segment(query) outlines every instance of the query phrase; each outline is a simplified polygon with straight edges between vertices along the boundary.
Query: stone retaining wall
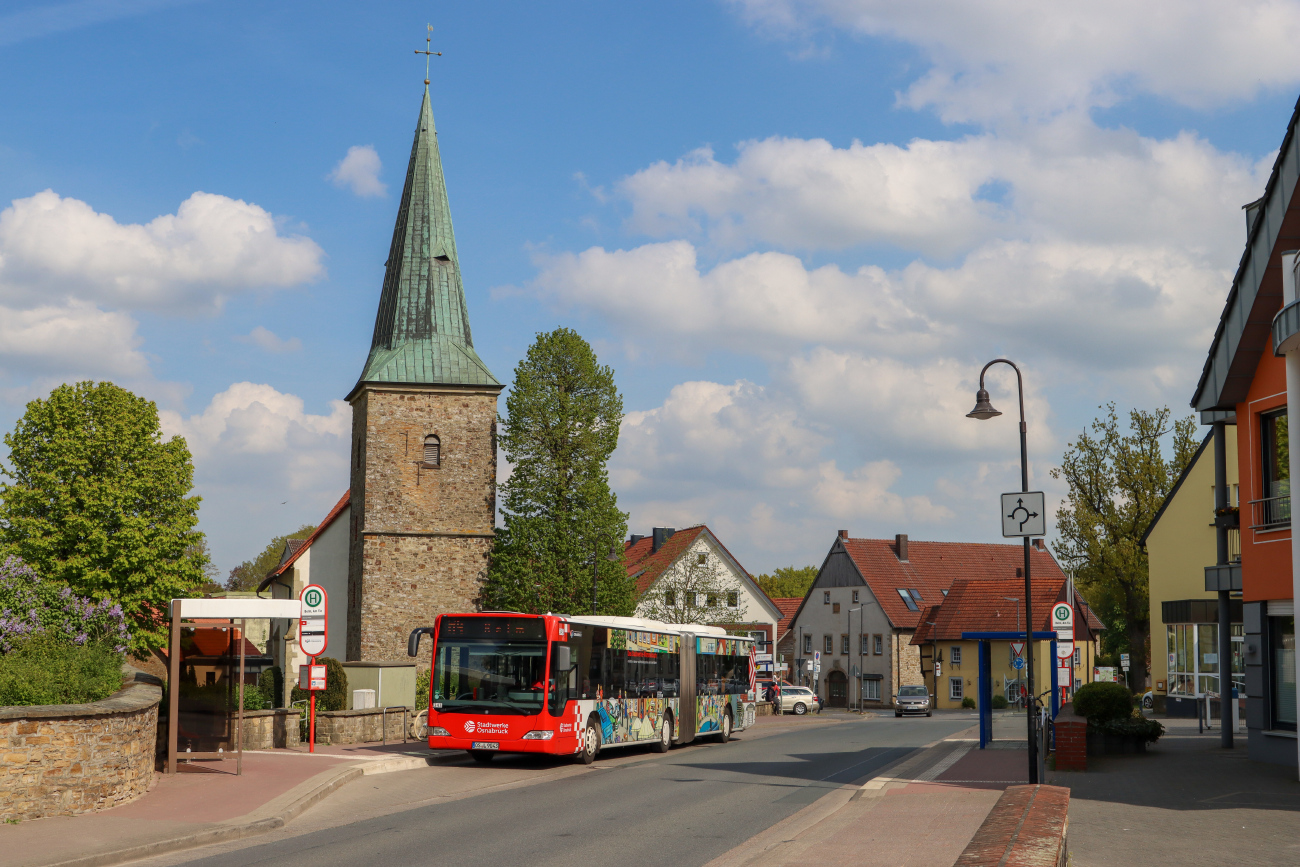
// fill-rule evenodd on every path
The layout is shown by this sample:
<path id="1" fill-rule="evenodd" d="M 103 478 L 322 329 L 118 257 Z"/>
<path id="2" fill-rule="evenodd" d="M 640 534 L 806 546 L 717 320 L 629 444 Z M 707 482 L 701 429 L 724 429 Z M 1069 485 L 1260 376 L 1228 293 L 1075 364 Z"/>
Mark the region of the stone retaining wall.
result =
<path id="1" fill-rule="evenodd" d="M 278 748 L 297 748 L 300 744 L 300 726 L 301 712 L 297 708 L 291 709 L 257 710 L 244 712 L 243 737 L 243 750 L 268 750 Z"/>
<path id="2" fill-rule="evenodd" d="M 102 701 L 80 705 L 0 707 L 0 819 L 17 820 L 56 815 L 68 815 L 106 809 L 131 801 L 147 791 L 153 779 L 161 683 L 153 676 L 124 665 L 124 674 L 131 678 L 122 690 Z"/>
<path id="3" fill-rule="evenodd" d="M 322 744 L 346 744 L 380 742 L 385 736 L 382 709 L 362 709 L 327 712 L 318 712 L 316 716 L 316 742 Z M 403 740 L 403 715 L 400 710 L 388 712 L 386 738 L 390 742 Z M 408 712 L 407 721 L 416 716 L 414 712 Z"/>

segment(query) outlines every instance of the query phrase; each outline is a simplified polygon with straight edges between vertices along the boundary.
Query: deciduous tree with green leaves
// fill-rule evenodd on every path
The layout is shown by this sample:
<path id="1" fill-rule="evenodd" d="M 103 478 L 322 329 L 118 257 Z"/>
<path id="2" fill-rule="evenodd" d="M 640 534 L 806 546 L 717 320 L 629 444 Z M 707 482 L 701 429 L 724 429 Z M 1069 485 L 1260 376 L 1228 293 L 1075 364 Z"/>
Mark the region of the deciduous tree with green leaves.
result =
<path id="1" fill-rule="evenodd" d="M 138 655 L 165 646 L 169 599 L 189 596 L 204 583 L 207 560 L 203 534 L 197 530 L 199 497 L 192 494 L 193 468 L 187 445 L 179 435 L 164 440 L 155 404 L 107 381 L 59 385 L 46 399 L 32 401 L 13 432 L 3 438 L 10 451 L 8 466 L 0 469 L 9 482 L 0 483 L 0 545 L 15 554 L 45 578 L 67 585 L 77 594 L 96 600 L 110 598 L 121 605 L 131 629 L 130 651 Z"/>
<path id="2" fill-rule="evenodd" d="M 766 573 L 756 576 L 755 580 L 769 598 L 803 598 L 815 581 L 819 571 L 816 566 L 796 567 L 777 567 L 772 573 Z"/>
<path id="3" fill-rule="evenodd" d="M 747 613 L 739 583 L 731 581 L 714 556 L 708 556 L 701 559 L 692 554 L 679 559 L 658 578 L 637 606 L 637 615 L 669 623 L 719 625 L 727 625 L 743 622 Z"/>
<path id="4" fill-rule="evenodd" d="M 1102 645 L 1107 652 L 1129 652 L 1131 659 L 1130 688 L 1144 685 L 1149 643 L 1148 559 L 1139 541 L 1196 451 L 1195 420 L 1190 417 L 1170 422 L 1170 409 L 1130 410 L 1128 432 L 1123 431 L 1113 402 L 1066 450 L 1060 467 L 1051 470 L 1052 477 L 1065 480 L 1069 490 L 1057 513 L 1057 528 L 1060 538 L 1055 550 L 1065 566 L 1074 573 L 1077 585 L 1107 626 Z"/>
<path id="5" fill-rule="evenodd" d="M 267 575 L 279 565 L 286 542 L 290 540 L 304 540 L 316 530 L 315 525 L 306 524 L 291 533 L 274 537 L 254 560 L 242 562 L 231 570 L 225 585 L 225 590 L 236 591 L 245 591 L 254 590 Z"/>
<path id="6" fill-rule="evenodd" d="M 498 528 L 483 594 L 484 608 L 533 612 L 591 613 L 592 609 L 592 569 L 598 570 L 597 612 L 630 616 L 635 606 L 634 588 L 617 553 L 626 534 L 627 515 L 619 510 L 608 480 L 607 463 L 617 445 L 623 406 L 610 366 L 602 366 L 588 343 L 573 330 L 563 328 L 540 334 L 516 369 L 505 418 L 500 421 L 499 445 L 513 469 L 500 491 L 504 527 Z"/>

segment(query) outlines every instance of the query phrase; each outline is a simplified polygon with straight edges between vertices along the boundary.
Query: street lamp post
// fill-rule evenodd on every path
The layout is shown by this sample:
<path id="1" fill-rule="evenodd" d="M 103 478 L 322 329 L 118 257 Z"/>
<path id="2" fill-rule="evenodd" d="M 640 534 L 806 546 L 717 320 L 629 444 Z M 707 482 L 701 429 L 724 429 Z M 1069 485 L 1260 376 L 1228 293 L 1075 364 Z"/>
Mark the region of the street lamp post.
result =
<path id="1" fill-rule="evenodd" d="M 1038 784 L 1038 748 L 1036 734 L 1034 655 L 1030 554 L 1031 540 L 1026 535 L 1023 539 L 1024 558 L 1026 643 L 1025 648 L 1026 679 L 1028 688 L 1027 719 L 1029 774 L 1029 784 Z M 981 371 L 976 398 L 976 406 L 966 417 L 985 420 L 1002 415 L 990 403 L 989 395 L 984 386 L 985 374 L 992 365 L 1003 362 L 1015 370 L 1017 377 L 1020 417 L 1020 447 L 1022 491 L 1028 493 L 1027 430 L 1024 407 L 1023 379 L 1019 367 L 1009 359 L 997 358 L 987 363 Z"/>

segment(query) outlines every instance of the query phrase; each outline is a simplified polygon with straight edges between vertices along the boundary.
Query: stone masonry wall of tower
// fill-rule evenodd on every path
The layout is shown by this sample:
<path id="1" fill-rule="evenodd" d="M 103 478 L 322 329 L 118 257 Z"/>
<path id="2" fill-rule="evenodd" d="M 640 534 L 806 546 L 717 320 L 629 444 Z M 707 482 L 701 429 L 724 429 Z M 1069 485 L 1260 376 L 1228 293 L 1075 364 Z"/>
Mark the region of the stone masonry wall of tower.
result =
<path id="1" fill-rule="evenodd" d="M 407 636 L 414 627 L 431 625 L 435 616 L 445 612 L 475 610 L 486 575 L 494 524 L 496 471 L 496 392 L 487 390 L 364 387 L 353 401 L 352 502 L 353 531 L 349 563 L 349 612 L 347 658 L 352 661 L 404 660 Z M 442 447 L 439 468 L 423 466 L 423 441 L 428 434 L 438 435 Z"/>

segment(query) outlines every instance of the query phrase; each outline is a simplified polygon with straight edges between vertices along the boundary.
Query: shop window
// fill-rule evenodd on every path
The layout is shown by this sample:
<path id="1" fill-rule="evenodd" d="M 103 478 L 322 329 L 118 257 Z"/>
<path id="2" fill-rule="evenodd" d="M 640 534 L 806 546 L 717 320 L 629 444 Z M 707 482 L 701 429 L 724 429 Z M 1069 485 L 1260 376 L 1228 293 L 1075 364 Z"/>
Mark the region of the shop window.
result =
<path id="1" fill-rule="evenodd" d="M 1297 731 L 1295 621 L 1294 616 L 1286 617 L 1269 617 L 1269 635 L 1271 670 L 1271 682 L 1272 728 L 1278 730 Z"/>
<path id="2" fill-rule="evenodd" d="M 963 697 L 964 680 L 960 677 L 949 677 L 949 696 L 951 700 L 960 701 Z"/>

